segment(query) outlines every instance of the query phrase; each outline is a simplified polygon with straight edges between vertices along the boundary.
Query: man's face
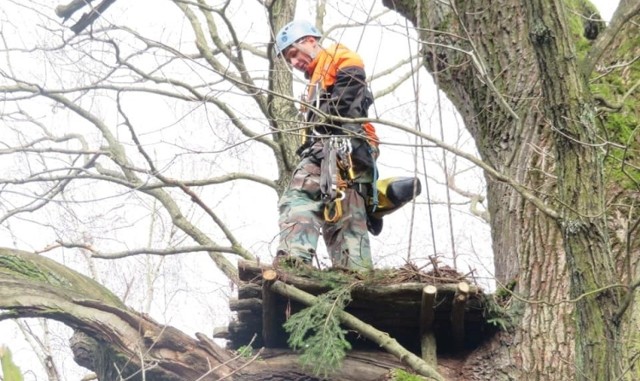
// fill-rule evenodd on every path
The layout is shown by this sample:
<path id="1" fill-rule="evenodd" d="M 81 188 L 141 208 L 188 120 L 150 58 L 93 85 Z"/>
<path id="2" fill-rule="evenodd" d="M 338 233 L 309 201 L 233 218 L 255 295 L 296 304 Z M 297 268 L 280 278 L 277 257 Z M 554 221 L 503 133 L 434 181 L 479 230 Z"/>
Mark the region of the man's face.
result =
<path id="1" fill-rule="evenodd" d="M 288 63 L 293 67 L 298 70 L 305 72 L 308 66 L 312 60 L 310 53 L 315 49 L 316 43 L 315 39 L 306 37 L 301 40 L 293 44 L 284 51 L 283 56 Z"/>

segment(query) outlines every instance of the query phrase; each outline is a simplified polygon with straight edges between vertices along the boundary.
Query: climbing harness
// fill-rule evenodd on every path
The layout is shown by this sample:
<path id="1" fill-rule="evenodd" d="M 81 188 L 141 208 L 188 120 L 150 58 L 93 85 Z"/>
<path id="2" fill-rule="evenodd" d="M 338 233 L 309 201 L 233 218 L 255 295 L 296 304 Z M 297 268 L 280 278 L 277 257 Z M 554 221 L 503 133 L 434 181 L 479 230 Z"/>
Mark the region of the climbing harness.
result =
<path id="1" fill-rule="evenodd" d="M 343 214 L 343 207 L 342 203 L 346 197 L 346 189 L 357 185 L 356 190 L 362 194 L 369 206 L 370 211 L 375 210 L 378 200 L 375 182 L 377 178 L 377 169 L 373 159 L 373 185 L 371 190 L 363 193 L 363 184 L 355 184 L 356 174 L 352 154 L 354 150 L 351 136 L 340 136 L 331 134 L 327 129 L 317 128 L 310 113 L 309 107 L 320 107 L 323 92 L 320 87 L 320 82 L 308 86 L 306 94 L 301 96 L 300 106 L 298 110 L 298 120 L 302 133 L 302 144 L 296 153 L 301 154 L 317 142 L 322 141 L 322 152 L 320 162 L 320 183 L 321 199 L 324 206 L 323 214 L 325 222 L 336 223 L 341 219 Z M 377 137 L 372 140 L 367 136 L 366 141 L 369 146 L 367 153 L 373 157 L 372 144 L 377 145 Z M 370 197 L 364 197 L 365 193 Z M 372 126 L 368 127 L 373 130 Z"/>

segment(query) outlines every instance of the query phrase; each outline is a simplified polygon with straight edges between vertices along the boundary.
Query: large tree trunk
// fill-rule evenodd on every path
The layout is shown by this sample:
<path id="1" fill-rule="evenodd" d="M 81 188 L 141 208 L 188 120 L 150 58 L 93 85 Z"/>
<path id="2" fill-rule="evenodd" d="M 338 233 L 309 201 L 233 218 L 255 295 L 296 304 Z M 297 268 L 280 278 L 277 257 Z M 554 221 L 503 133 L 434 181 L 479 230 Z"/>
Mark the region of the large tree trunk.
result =
<path id="1" fill-rule="evenodd" d="M 276 94 L 293 94 L 293 79 L 284 59 L 275 56 L 273 43 L 268 46 L 269 68 L 269 89 L 274 92 L 268 94 L 267 99 L 270 124 L 275 131 L 274 140 L 281 148 L 281 154 L 277 158 L 279 170 L 278 183 L 278 194 L 282 194 L 286 188 L 299 158 L 296 152 L 301 143 L 297 112 L 292 101 Z M 284 0 L 272 0 L 268 7 L 270 24 L 274 31 L 278 31 L 295 16 L 296 1 Z"/>
<path id="2" fill-rule="evenodd" d="M 472 379 L 539 379 L 552 380 L 585 379 L 615 379 L 629 363 L 620 350 L 621 340 L 617 322 L 620 297 L 614 259 L 609 244 L 605 217 L 603 167 L 596 139 L 595 109 L 587 83 L 589 71 L 575 48 L 583 30 L 570 29 L 568 23 L 583 2 L 555 1 L 480 1 L 429 2 L 420 6 L 414 1 L 382 1 L 389 7 L 398 11 L 419 27 L 426 67 L 457 108 L 474 138 L 483 160 L 501 173 L 532 191 L 541 203 L 535 205 L 509 185 L 487 176 L 488 196 L 497 279 L 500 285 L 516 282 L 512 312 L 518 317 L 515 331 L 488 344 L 483 350 L 491 352 L 493 367 L 479 375 L 484 366 L 477 359 L 481 353 L 469 357 L 468 370 L 477 375 Z"/>
<path id="3" fill-rule="evenodd" d="M 595 109 L 582 71 L 578 69 L 578 56 L 571 39 L 566 20 L 565 10 L 560 0 L 556 0 L 549 4 L 539 1 L 527 2 L 526 11 L 530 34 L 541 74 L 542 94 L 545 100 L 544 114 L 552 122 L 557 163 L 556 171 L 558 182 L 559 219 L 570 276 L 570 297 L 575 300 L 576 322 L 576 379 L 615 379 L 622 371 L 621 365 L 626 362 L 621 357 L 618 326 L 614 320 L 620 299 L 619 289 L 609 287 L 618 283 L 614 273 L 614 263 L 608 242 L 605 219 L 602 158 L 596 147 Z"/>

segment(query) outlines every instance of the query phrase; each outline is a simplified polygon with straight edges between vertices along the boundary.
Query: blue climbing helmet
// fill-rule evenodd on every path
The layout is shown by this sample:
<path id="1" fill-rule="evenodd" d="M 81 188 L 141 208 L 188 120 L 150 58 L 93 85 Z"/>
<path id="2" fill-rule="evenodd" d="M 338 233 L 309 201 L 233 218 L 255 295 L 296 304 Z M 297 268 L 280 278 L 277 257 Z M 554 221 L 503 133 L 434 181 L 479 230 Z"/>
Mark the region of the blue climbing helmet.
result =
<path id="1" fill-rule="evenodd" d="M 303 37 L 310 36 L 321 38 L 321 34 L 315 26 L 309 22 L 304 20 L 294 20 L 283 27 L 277 34 L 275 40 L 275 52 L 277 56 L 281 55 L 284 50 Z"/>

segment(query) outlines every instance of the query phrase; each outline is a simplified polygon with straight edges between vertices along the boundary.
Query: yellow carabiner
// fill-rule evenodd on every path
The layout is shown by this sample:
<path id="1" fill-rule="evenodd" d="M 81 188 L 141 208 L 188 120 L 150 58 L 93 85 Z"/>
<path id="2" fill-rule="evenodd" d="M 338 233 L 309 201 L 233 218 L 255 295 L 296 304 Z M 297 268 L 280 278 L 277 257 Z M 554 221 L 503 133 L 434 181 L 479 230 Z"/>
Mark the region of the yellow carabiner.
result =
<path id="1" fill-rule="evenodd" d="M 350 180 L 355 180 L 355 176 L 356 177 L 353 165 L 351 154 L 349 152 L 348 159 L 348 175 Z"/>
<path id="2" fill-rule="evenodd" d="M 345 197 L 345 192 L 341 190 L 336 190 L 340 197 L 337 197 L 325 206 L 324 213 L 324 218 L 326 222 L 330 223 L 334 223 L 338 221 L 342 216 L 342 201 Z M 331 203 L 335 204 L 333 208 L 330 207 Z M 333 209 L 333 216 L 330 214 Z"/>

